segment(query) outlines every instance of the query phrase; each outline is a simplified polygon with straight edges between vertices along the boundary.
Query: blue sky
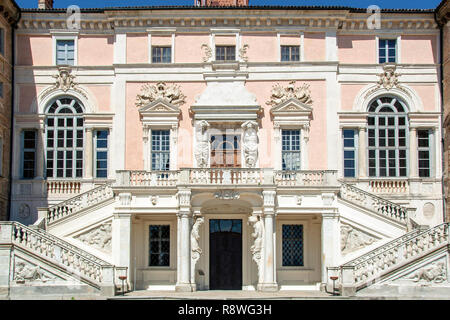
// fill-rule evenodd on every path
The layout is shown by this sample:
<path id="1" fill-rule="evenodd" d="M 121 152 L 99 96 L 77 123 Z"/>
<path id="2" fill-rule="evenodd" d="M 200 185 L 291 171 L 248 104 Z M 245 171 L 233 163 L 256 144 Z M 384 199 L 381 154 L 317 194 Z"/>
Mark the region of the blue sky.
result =
<path id="1" fill-rule="evenodd" d="M 326 6 L 345 6 L 361 8 L 366 8 L 370 5 L 378 5 L 381 9 L 392 8 L 417 9 L 425 9 L 434 8 L 439 4 L 441 0 L 250 0 L 250 5 L 303 5 L 307 6 L 311 5 Z M 172 5 L 193 5 L 194 0 L 54 0 L 55 8 L 65 8 L 71 5 L 77 5 L 82 8 L 120 7 L 125 6 L 149 6 Z M 23 8 L 36 8 L 39 0 L 16 0 L 17 4 Z"/>

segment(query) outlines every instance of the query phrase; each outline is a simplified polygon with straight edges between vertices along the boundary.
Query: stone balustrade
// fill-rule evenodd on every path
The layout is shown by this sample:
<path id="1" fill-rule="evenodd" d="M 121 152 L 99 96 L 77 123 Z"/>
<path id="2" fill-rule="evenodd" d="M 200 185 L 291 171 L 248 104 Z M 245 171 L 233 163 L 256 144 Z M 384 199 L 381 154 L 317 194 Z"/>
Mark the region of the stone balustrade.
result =
<path id="1" fill-rule="evenodd" d="M 267 184 L 275 184 L 278 186 L 337 186 L 337 171 L 332 170 L 288 171 L 277 171 L 267 168 L 184 168 L 176 171 L 134 171 L 122 170 L 117 172 L 116 186 L 125 187 L 138 187 L 151 186 L 158 187 L 182 185 L 234 185 L 247 186 Z"/>
<path id="2" fill-rule="evenodd" d="M 407 208 L 404 207 L 382 198 L 376 196 L 372 194 L 351 185 L 345 183 L 341 183 L 340 195 L 342 199 L 343 199 L 375 212 L 378 214 L 406 225 L 408 219 Z"/>
<path id="3" fill-rule="evenodd" d="M 307 171 L 303 170 L 297 171 L 275 171 L 275 183 L 279 186 L 320 186 L 337 185 L 337 171 L 333 170 L 311 170 Z"/>
<path id="4" fill-rule="evenodd" d="M 420 258 L 444 246 L 449 244 L 448 233 L 449 223 L 445 223 L 424 231 L 414 232 L 405 235 L 378 248 L 368 253 L 337 268 L 329 268 L 329 271 L 340 274 L 340 280 L 343 292 L 354 292 L 381 278 L 381 277 L 394 271 L 400 267 Z"/>
<path id="5" fill-rule="evenodd" d="M 8 224 L 11 226 L 11 233 L 10 237 L 12 244 L 25 249 L 42 258 L 52 264 L 62 267 L 66 271 L 73 275 L 78 276 L 83 280 L 88 282 L 95 287 L 100 288 L 102 283 L 107 283 L 109 284 L 114 282 L 113 273 L 115 267 L 82 250 L 71 245 L 64 241 L 41 230 L 36 230 L 25 226 L 17 222 L 13 222 Z"/>
<path id="6" fill-rule="evenodd" d="M 105 184 L 62 202 L 58 204 L 48 208 L 47 217 L 47 224 L 51 224 L 57 221 L 67 217 L 73 215 L 78 212 L 87 208 L 113 198 L 114 194 L 110 184 Z"/>
<path id="7" fill-rule="evenodd" d="M 51 196 L 55 196 L 62 195 L 60 196 L 78 194 L 81 192 L 81 181 L 63 180 L 47 180 L 46 183 L 47 188 L 46 189 L 48 195 Z"/>
<path id="8" fill-rule="evenodd" d="M 375 179 L 369 181 L 369 192 L 388 194 L 397 194 L 401 193 L 402 194 L 409 193 L 409 184 L 408 180 L 385 179 Z"/>

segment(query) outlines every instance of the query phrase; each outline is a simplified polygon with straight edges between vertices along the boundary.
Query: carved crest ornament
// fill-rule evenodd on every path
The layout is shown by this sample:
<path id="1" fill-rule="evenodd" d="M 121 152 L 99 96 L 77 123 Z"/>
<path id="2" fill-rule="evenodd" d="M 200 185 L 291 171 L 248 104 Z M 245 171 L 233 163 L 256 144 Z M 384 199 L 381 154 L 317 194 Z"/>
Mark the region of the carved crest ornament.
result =
<path id="1" fill-rule="evenodd" d="M 287 87 L 282 87 L 279 83 L 275 84 L 272 88 L 270 100 L 266 102 L 269 105 L 275 106 L 289 99 L 293 98 L 309 106 L 312 105 L 313 101 L 311 97 L 311 93 L 309 84 L 304 83 L 301 87 L 295 87 L 295 81 L 290 81 Z"/>
<path id="2" fill-rule="evenodd" d="M 80 94 L 84 97 L 87 98 L 86 94 L 78 85 L 74 80 L 75 76 L 71 74 L 71 68 L 66 66 L 59 66 L 58 69 L 58 74 L 51 76 L 55 79 L 55 83 L 50 87 L 45 90 L 42 95 L 42 99 L 46 96 L 51 92 L 55 90 L 62 90 L 63 92 L 67 92 L 70 90 L 74 91 Z"/>
<path id="3" fill-rule="evenodd" d="M 382 88 L 388 91 L 394 88 L 396 88 L 404 92 L 409 96 L 410 96 L 409 92 L 401 85 L 399 81 L 399 77 L 401 74 L 396 72 L 396 65 L 385 64 L 383 67 L 383 73 L 378 74 L 379 79 L 375 87 L 366 94 L 366 98 L 371 94 L 381 88 Z"/>
<path id="4" fill-rule="evenodd" d="M 159 99 L 164 100 L 173 105 L 178 107 L 185 103 L 186 96 L 182 93 L 179 85 L 173 84 L 167 84 L 163 82 L 159 82 L 156 84 L 145 84 L 141 89 L 141 93 L 137 95 L 136 106 L 139 107 L 143 107 Z"/>

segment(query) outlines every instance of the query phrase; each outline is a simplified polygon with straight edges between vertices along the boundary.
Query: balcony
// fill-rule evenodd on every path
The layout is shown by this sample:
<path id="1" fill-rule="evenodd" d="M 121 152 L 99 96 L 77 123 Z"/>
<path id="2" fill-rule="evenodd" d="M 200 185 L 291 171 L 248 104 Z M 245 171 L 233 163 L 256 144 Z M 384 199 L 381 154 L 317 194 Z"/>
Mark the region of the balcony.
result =
<path id="1" fill-rule="evenodd" d="M 278 187 L 319 187 L 338 186 L 337 177 L 337 171 L 331 170 L 287 171 L 279 171 L 268 168 L 183 168 L 179 170 L 165 171 L 141 171 L 123 170 L 117 171 L 115 187 L 130 187 L 135 188 L 144 187 L 167 188 L 183 185 L 190 186 L 232 186 L 251 187 L 267 185 L 274 185 Z"/>

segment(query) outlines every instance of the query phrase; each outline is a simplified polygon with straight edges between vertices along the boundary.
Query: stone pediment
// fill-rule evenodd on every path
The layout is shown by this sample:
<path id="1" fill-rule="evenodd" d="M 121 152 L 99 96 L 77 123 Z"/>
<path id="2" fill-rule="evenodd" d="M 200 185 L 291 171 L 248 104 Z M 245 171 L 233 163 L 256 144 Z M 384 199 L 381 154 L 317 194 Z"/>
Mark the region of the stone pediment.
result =
<path id="1" fill-rule="evenodd" d="M 176 106 L 167 101 L 167 100 L 160 98 L 143 106 L 143 107 L 139 108 L 139 113 L 143 115 L 147 115 L 149 116 L 154 115 L 158 116 L 163 115 L 177 115 L 180 113 L 180 109 Z"/>
<path id="2" fill-rule="evenodd" d="M 309 106 L 295 98 L 289 98 L 289 99 L 280 103 L 280 104 L 276 105 L 271 108 L 271 112 L 273 115 L 277 115 L 281 116 L 285 115 L 289 116 L 293 115 L 302 116 L 310 116 L 312 113 L 313 109 Z"/>

